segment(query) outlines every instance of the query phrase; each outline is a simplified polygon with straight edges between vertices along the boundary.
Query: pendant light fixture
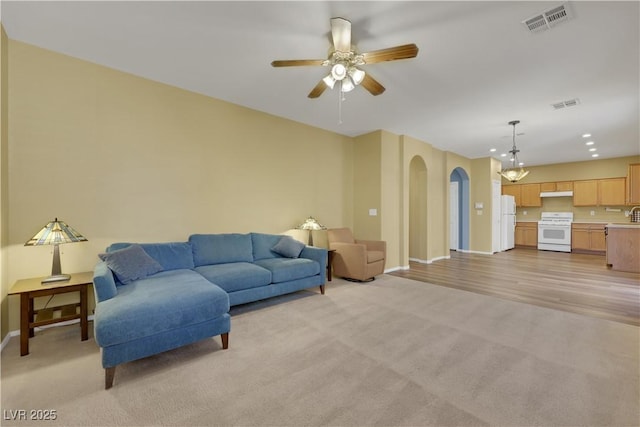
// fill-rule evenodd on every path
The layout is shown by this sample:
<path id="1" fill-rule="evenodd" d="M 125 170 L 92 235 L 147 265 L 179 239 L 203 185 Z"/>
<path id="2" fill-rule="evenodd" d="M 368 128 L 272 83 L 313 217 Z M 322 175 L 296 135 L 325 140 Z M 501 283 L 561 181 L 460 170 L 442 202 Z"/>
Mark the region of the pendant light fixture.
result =
<path id="1" fill-rule="evenodd" d="M 520 181 L 522 179 L 529 174 L 529 171 L 525 171 L 518 159 L 517 154 L 519 151 L 516 146 L 515 139 L 516 134 L 515 129 L 516 125 L 520 123 L 518 119 L 510 122 L 508 124 L 513 126 L 513 143 L 512 150 L 508 152 L 511 153 L 511 167 L 502 170 L 499 173 L 502 177 L 513 183 Z"/>

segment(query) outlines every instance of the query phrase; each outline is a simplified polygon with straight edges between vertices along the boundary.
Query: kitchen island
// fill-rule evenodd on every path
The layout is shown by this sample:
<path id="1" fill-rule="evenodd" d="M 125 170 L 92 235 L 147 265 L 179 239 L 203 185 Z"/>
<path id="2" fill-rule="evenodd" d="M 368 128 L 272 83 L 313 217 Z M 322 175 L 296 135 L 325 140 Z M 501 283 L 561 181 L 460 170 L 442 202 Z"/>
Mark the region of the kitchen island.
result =
<path id="1" fill-rule="evenodd" d="M 614 270 L 640 273 L 640 223 L 609 223 L 606 227 L 606 262 Z"/>

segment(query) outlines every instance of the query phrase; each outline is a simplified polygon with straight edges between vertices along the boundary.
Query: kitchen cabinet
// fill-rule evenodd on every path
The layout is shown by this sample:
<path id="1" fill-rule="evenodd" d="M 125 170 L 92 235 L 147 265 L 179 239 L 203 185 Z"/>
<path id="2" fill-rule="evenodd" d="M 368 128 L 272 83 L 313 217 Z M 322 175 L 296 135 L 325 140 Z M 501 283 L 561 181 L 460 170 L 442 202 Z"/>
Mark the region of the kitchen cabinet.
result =
<path id="1" fill-rule="evenodd" d="M 554 191 L 573 191 L 573 181 L 564 181 L 560 182 L 556 182 L 556 190 Z"/>
<path id="2" fill-rule="evenodd" d="M 621 177 L 619 178 L 612 178 L 593 180 L 574 181 L 573 185 L 573 206 L 624 206 L 626 203 L 626 178 Z"/>
<path id="3" fill-rule="evenodd" d="M 597 180 L 585 180 L 583 181 L 575 181 L 573 184 L 573 206 L 598 206 L 598 184 Z"/>
<path id="4" fill-rule="evenodd" d="M 606 249 L 605 230 L 605 224 L 601 223 L 572 223 L 572 239 L 571 244 L 572 252 L 580 252 L 605 254 Z"/>
<path id="5" fill-rule="evenodd" d="M 540 184 L 540 192 L 550 192 L 569 191 L 573 191 L 573 181 L 563 181 L 561 182 L 546 182 Z"/>
<path id="6" fill-rule="evenodd" d="M 614 270 L 618 270 L 630 272 L 640 273 L 640 225 L 628 224 L 607 224 L 606 251 L 606 262 Z"/>
<path id="7" fill-rule="evenodd" d="M 626 203 L 626 178 L 622 177 L 623 178 L 618 178 L 602 179 L 598 180 L 599 205 L 604 206 L 624 206 Z"/>
<path id="8" fill-rule="evenodd" d="M 537 247 L 538 235 L 537 237 L 538 227 L 538 222 L 517 222 L 515 229 L 515 240 L 514 242 L 516 246 L 525 247 Z"/>
<path id="9" fill-rule="evenodd" d="M 538 207 L 542 206 L 542 200 L 540 197 L 540 192 L 541 184 L 537 183 L 533 184 L 521 184 L 521 207 Z"/>
<path id="10" fill-rule="evenodd" d="M 518 207 L 522 206 L 521 203 L 521 185 L 503 185 L 502 188 L 502 195 L 511 195 L 515 198 L 516 207 Z"/>
<path id="11" fill-rule="evenodd" d="M 545 183 L 541 183 L 540 186 L 540 191 L 543 192 L 555 192 L 556 190 L 556 183 L 554 182 L 547 182 Z"/>
<path id="12" fill-rule="evenodd" d="M 640 162 L 635 164 L 630 164 L 628 170 L 628 174 L 626 182 L 627 201 L 627 205 L 640 205 Z"/>

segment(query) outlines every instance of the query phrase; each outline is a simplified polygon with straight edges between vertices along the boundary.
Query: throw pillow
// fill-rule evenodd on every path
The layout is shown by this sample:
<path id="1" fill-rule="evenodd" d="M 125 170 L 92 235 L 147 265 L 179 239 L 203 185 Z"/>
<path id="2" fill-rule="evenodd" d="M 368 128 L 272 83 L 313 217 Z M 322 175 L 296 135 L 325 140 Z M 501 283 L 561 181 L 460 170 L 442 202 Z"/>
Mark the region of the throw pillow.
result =
<path id="1" fill-rule="evenodd" d="M 290 258 L 298 258 L 305 246 L 305 244 L 301 242 L 296 240 L 290 236 L 284 236 L 270 249 L 274 252 L 285 257 Z"/>
<path id="2" fill-rule="evenodd" d="M 156 261 L 148 255 L 140 245 L 134 244 L 124 248 L 111 252 L 99 254 L 99 258 L 107 263 L 107 266 L 111 269 L 122 284 L 127 284 L 135 280 L 141 279 L 163 270 L 162 266 Z"/>

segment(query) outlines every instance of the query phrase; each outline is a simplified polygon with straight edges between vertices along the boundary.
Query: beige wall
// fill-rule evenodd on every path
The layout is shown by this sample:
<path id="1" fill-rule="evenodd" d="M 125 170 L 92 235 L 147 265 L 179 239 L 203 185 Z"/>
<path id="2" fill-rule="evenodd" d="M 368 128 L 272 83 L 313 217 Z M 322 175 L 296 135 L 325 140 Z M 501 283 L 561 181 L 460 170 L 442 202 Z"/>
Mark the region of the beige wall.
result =
<path id="1" fill-rule="evenodd" d="M 402 172 L 398 136 L 386 131 L 381 131 L 381 176 L 383 177 L 381 183 L 381 226 L 380 239 L 386 241 L 387 247 L 387 251 L 386 268 L 398 268 L 400 264 L 401 230 L 400 222 L 402 193 L 401 191 L 402 179 Z"/>
<path id="2" fill-rule="evenodd" d="M 9 331 L 8 312 L 8 293 L 10 285 L 8 274 L 8 211 L 9 207 L 8 202 L 8 40 L 4 29 L 0 24 L 0 302 L 0 340 L 4 339 Z"/>
<path id="3" fill-rule="evenodd" d="M 355 137 L 354 150 L 354 236 L 359 239 L 384 240 L 387 244 L 387 256 L 385 264 L 385 269 L 394 269 L 399 266 L 400 236 L 401 231 L 399 227 L 401 191 L 401 168 L 398 136 L 382 130 Z M 370 209 L 375 209 L 377 214 L 370 216 Z"/>
<path id="4" fill-rule="evenodd" d="M 379 240 L 381 236 L 382 203 L 381 187 L 382 183 L 382 172 L 381 163 L 382 147 L 381 143 L 382 131 L 377 131 L 354 138 L 354 167 L 353 232 L 355 237 L 361 239 Z M 369 209 L 377 209 L 377 216 L 369 215 Z"/>
<path id="5" fill-rule="evenodd" d="M 491 173 L 494 159 L 490 158 L 472 159 L 471 167 L 473 179 L 470 179 L 470 198 L 470 250 L 479 252 L 492 253 L 492 182 L 495 178 Z M 475 209 L 475 203 L 482 203 L 484 209 Z"/>
<path id="6" fill-rule="evenodd" d="M 403 236 L 400 266 L 408 266 L 410 258 L 424 262 L 429 262 L 433 260 L 448 256 L 448 248 L 447 233 L 448 220 L 446 216 L 447 206 L 448 177 L 446 177 L 446 153 L 435 148 L 429 144 L 409 136 L 403 135 L 400 139 L 404 180 L 403 187 Z"/>
<path id="7" fill-rule="evenodd" d="M 62 245 L 62 269 L 68 272 L 92 270 L 98 254 L 113 241 L 185 241 L 190 233 L 259 231 L 278 233 L 297 225 L 311 214 L 327 227 L 353 226 L 353 139 L 120 72 L 15 41 L 9 40 L 9 170 L 8 205 L 3 192 L 3 206 L 9 209 L 8 261 L 8 281 L 50 274 L 52 255 L 51 247 L 23 247 L 24 243 L 54 216 L 64 220 L 88 238 L 88 243 Z M 9 330 L 18 330 L 18 297 L 10 296 L 9 301 Z"/>
<path id="8" fill-rule="evenodd" d="M 628 164 L 633 163 L 640 163 L 640 156 L 631 156 L 619 158 L 595 160 L 540 166 L 526 168 L 531 171 L 528 176 L 519 183 L 532 183 L 594 179 L 621 177 L 626 177 L 628 172 Z M 571 198 L 542 198 L 542 207 L 534 207 L 518 208 L 516 217 L 517 221 L 537 221 L 542 211 L 553 212 L 574 212 L 574 221 L 594 221 L 598 222 L 607 221 L 618 221 L 625 222 L 629 220 L 623 213 L 630 207 L 618 206 L 609 207 L 615 209 L 620 209 L 620 212 L 607 211 L 605 206 L 591 207 L 574 207 Z M 509 183 L 503 181 L 503 185 L 513 185 Z"/>

